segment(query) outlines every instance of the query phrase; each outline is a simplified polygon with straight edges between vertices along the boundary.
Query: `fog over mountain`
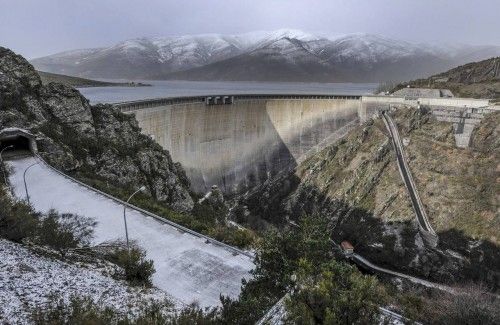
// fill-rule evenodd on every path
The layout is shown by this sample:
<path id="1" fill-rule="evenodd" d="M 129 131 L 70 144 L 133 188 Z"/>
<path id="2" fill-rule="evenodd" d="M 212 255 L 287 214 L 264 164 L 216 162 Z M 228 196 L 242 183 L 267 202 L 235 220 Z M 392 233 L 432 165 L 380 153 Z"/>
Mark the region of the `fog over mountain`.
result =
<path id="1" fill-rule="evenodd" d="M 235 35 L 208 34 L 168 37 L 139 38 L 124 41 L 110 47 L 75 50 L 59 53 L 30 61 L 38 70 L 82 77 L 103 78 L 206 80 L 292 81 L 341 82 L 364 82 L 397 81 L 425 77 L 464 63 L 500 55 L 500 46 L 444 45 L 417 44 L 370 34 L 350 34 L 334 37 L 308 33 L 298 30 L 282 29 L 268 32 L 261 31 Z"/>

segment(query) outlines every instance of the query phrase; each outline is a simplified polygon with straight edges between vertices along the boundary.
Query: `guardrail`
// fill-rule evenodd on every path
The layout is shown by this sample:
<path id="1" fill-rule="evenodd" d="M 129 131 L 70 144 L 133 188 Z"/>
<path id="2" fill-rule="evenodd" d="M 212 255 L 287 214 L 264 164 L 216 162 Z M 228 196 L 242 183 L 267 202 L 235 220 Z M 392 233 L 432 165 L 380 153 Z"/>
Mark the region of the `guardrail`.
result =
<path id="1" fill-rule="evenodd" d="M 337 95 L 327 94 L 305 95 L 283 94 L 222 94 L 218 95 L 194 96 L 158 98 L 132 101 L 113 103 L 112 105 L 124 112 L 140 109 L 168 105 L 180 104 L 197 103 L 205 103 L 207 98 L 221 97 L 230 96 L 234 98 L 234 100 L 247 100 L 270 99 L 334 99 L 357 100 L 361 99 L 362 95 L 343 95 L 341 94 Z"/>
<path id="2" fill-rule="evenodd" d="M 144 214 L 153 218 L 161 222 L 169 225 L 174 227 L 183 232 L 188 233 L 196 237 L 202 238 L 206 240 L 210 243 L 215 245 L 220 246 L 236 254 L 240 254 L 248 257 L 253 259 L 255 257 L 252 253 L 239 249 L 197 232 L 148 211 L 126 202 L 119 199 L 93 187 L 78 180 L 64 173 L 52 166 L 43 159 L 39 154 L 35 154 L 36 157 L 52 170 L 64 177 L 88 189 L 106 197 L 120 204 Z"/>

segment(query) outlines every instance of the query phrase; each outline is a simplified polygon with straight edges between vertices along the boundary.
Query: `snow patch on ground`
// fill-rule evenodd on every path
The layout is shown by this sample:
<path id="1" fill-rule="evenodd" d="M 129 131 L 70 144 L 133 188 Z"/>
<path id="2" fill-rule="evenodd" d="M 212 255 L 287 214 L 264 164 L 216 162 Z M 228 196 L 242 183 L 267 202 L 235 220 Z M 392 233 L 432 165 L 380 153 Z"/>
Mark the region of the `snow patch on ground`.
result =
<path id="1" fill-rule="evenodd" d="M 52 295 L 67 302 L 73 296 L 83 297 L 87 296 L 92 298 L 95 302 L 104 307 L 110 307 L 124 314 L 132 316 L 142 304 L 154 301 L 161 302 L 168 300 L 176 302 L 159 289 L 141 289 L 128 286 L 126 282 L 114 279 L 104 274 L 109 270 L 92 265 L 72 264 L 47 256 L 35 252 L 23 246 L 0 238 L 0 324 L 19 324 L 29 323 L 30 312 L 32 308 L 44 306 Z M 178 306 L 182 305 L 177 301 Z"/>

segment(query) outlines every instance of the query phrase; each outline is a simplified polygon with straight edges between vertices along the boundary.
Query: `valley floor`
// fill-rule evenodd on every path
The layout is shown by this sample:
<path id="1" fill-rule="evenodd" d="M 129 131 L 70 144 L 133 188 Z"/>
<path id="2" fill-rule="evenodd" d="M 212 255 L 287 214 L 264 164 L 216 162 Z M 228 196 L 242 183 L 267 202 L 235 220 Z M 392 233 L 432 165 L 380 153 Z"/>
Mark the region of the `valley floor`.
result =
<path id="1" fill-rule="evenodd" d="M 250 277 L 249 272 L 254 266 L 250 258 L 241 254 L 234 256 L 231 251 L 222 247 L 206 243 L 204 239 L 180 231 L 176 228 L 133 210 L 127 209 L 127 219 L 130 239 L 135 241 L 146 250 L 148 258 L 153 260 L 156 271 L 153 277 L 153 285 L 171 295 L 175 300 L 185 304 L 197 301 L 202 307 L 219 305 L 219 294 L 235 297 L 240 293 L 241 279 Z M 52 170 L 41 162 L 29 169 L 26 177 L 31 203 L 35 210 L 45 212 L 52 208 L 62 213 L 72 213 L 93 218 L 98 222 L 94 235 L 94 244 L 124 238 L 123 209 L 122 205 L 65 178 Z M 7 161 L 10 171 L 9 179 L 17 198 L 25 200 L 25 190 L 23 180 L 23 173 L 28 166 L 36 162 L 35 158 L 29 157 Z"/>

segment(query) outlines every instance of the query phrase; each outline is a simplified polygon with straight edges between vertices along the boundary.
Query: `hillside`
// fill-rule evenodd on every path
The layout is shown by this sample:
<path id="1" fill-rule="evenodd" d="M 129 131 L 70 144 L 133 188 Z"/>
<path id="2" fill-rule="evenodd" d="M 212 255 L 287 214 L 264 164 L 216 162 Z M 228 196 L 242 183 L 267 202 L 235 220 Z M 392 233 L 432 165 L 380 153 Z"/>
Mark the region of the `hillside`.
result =
<path id="1" fill-rule="evenodd" d="M 446 88 L 451 90 L 456 96 L 461 97 L 483 98 L 496 99 L 500 100 L 500 57 L 495 57 L 481 61 L 469 63 L 430 77 L 426 79 L 419 79 L 400 84 L 393 91 L 410 85 L 412 87 L 439 88 Z"/>
<path id="2" fill-rule="evenodd" d="M 172 161 L 170 154 L 148 137 L 141 134 L 134 118 L 122 114 L 108 105 L 91 106 L 88 101 L 75 89 L 59 83 L 43 84 L 38 74 L 26 60 L 7 49 L 0 47 L 0 126 L 5 127 L 18 127 L 28 130 L 37 136 L 40 153 L 53 165 L 64 171 L 75 172 L 119 186 L 124 189 L 137 188 L 146 184 L 148 195 L 177 211 L 189 211 L 194 205 L 188 190 L 188 182 L 181 167 Z"/>
<path id="3" fill-rule="evenodd" d="M 303 32 L 298 30 L 288 30 L 284 29 L 270 32 L 254 32 L 237 35 L 222 35 L 214 34 L 168 37 L 143 38 L 127 40 L 106 48 L 85 49 L 64 52 L 32 60 L 32 64 L 39 70 L 87 78 L 167 79 L 202 80 L 292 81 L 343 82 L 371 82 L 407 80 L 427 76 L 463 63 L 500 55 L 500 46 L 458 46 L 450 47 L 421 44 L 414 44 L 377 35 L 363 34 L 351 34 L 338 37 L 331 37 Z"/>
<path id="4" fill-rule="evenodd" d="M 125 200 L 141 186 L 145 186 L 146 190 L 134 197 L 133 204 L 196 231 L 233 245 L 242 247 L 250 245 L 253 239 L 251 232 L 234 228 L 218 221 L 223 212 L 219 211 L 220 206 L 214 206 L 210 203 L 200 204 L 195 203 L 195 196 L 190 190 L 190 183 L 181 164 L 173 161 L 171 155 L 152 139 L 142 133 L 134 116 L 124 114 L 110 105 L 93 105 L 74 88 L 58 83 L 43 85 L 39 76 L 31 65 L 25 59 L 9 50 L 0 47 L 0 126 L 5 127 L 15 127 L 27 130 L 36 136 L 39 153 L 54 167 L 92 186 L 121 199 Z"/>
<path id="5" fill-rule="evenodd" d="M 94 80 L 64 75 L 45 72 L 41 71 L 36 71 L 41 78 L 42 84 L 46 85 L 52 82 L 60 83 L 69 86 L 77 88 L 90 87 L 111 87 L 116 86 L 125 87 L 129 87 L 148 86 L 147 84 L 131 82 L 124 83 L 108 82 Z"/>
<path id="6" fill-rule="evenodd" d="M 245 220 L 261 219 L 280 227 L 286 226 L 288 220 L 298 221 L 305 215 L 317 214 L 330 216 L 333 223 L 332 238 L 337 241 L 347 239 L 353 243 L 357 252 L 380 265 L 410 273 L 439 282 L 484 281 L 497 289 L 500 285 L 500 251 L 498 203 L 497 165 L 500 158 L 498 139 L 500 113 L 489 114 L 474 132 L 472 149 L 467 150 L 459 149 L 454 146 L 452 124 L 435 120 L 430 114 L 402 108 L 394 117 L 402 136 L 409 140 L 406 150 L 412 172 L 431 223 L 440 237 L 438 249 L 430 249 L 423 246 L 408 195 L 400 176 L 392 147 L 381 119 L 376 119 L 353 130 L 343 139 L 311 157 L 290 172 L 285 172 L 266 183 L 257 190 L 241 198 L 240 203 L 248 207 L 250 214 Z"/>

